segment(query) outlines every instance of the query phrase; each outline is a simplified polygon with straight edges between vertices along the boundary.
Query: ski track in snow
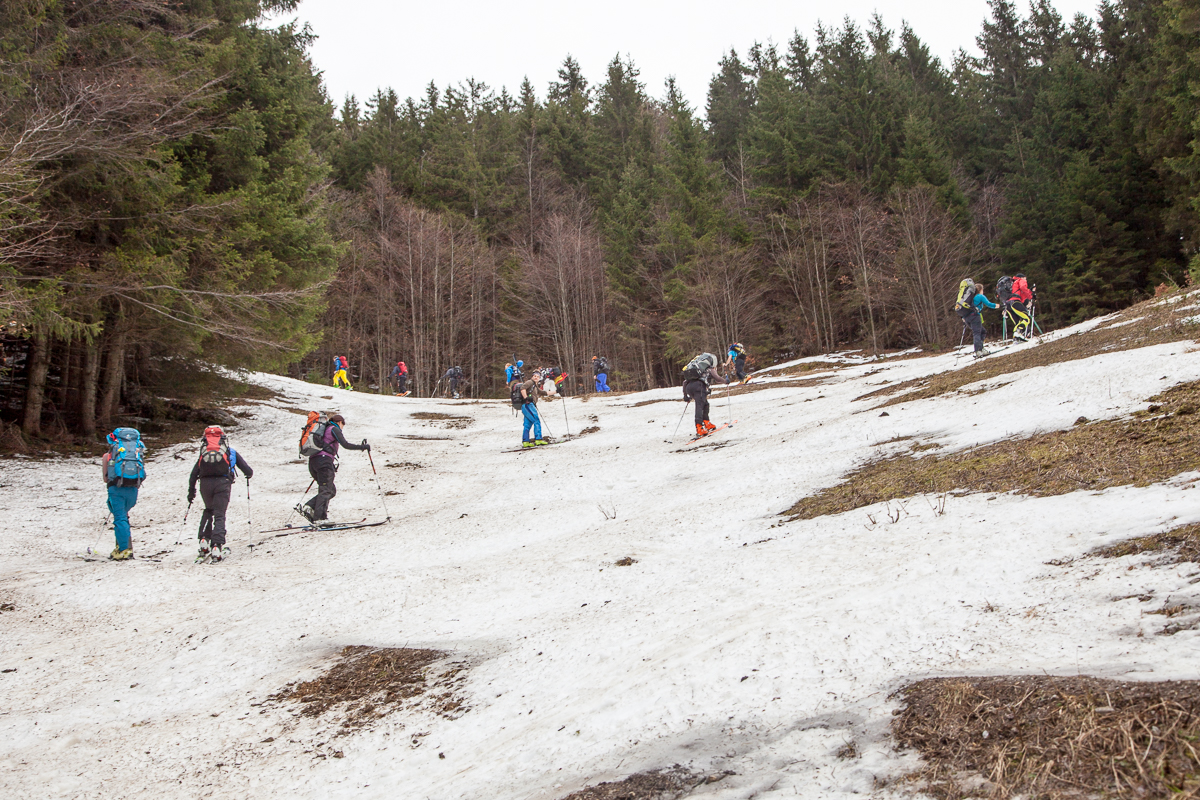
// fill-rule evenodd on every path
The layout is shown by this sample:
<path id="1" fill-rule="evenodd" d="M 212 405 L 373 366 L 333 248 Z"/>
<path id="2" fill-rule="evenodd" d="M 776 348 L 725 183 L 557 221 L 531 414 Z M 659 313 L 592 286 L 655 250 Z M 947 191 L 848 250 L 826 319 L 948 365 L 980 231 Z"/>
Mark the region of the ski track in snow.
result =
<path id="1" fill-rule="evenodd" d="M 1077 674 L 1148 680 L 1195 678 L 1196 631 L 1155 637 L 1167 619 L 1142 612 L 1196 595 L 1194 565 L 1129 570 L 1149 558 L 1087 559 L 1052 567 L 1105 544 L 1200 520 L 1200 493 L 1175 482 L 1045 498 L 982 494 L 949 497 L 940 516 L 931 497 L 785 525 L 778 514 L 804 495 L 839 482 L 856 465 L 907 448 L 906 435 L 953 450 L 1129 413 L 1172 384 L 1200 379 L 1200 353 L 1184 341 L 1004 375 L 946 396 L 876 408 L 888 398 L 853 399 L 880 386 L 971 364 L 954 356 L 871 362 L 843 353 L 823 385 L 766 388 L 713 402 L 712 420 L 740 419 L 706 445 L 681 451 L 692 409 L 672 444 L 666 443 L 683 409 L 677 388 L 567 402 L 572 432 L 597 423 L 601 431 L 544 450 L 514 455 L 521 424 L 505 402 L 437 401 L 340 392 L 271 375 L 252 376 L 285 398 L 254 406 L 229 438 L 255 469 L 250 527 L 243 481 L 234 488 L 229 517 L 230 561 L 214 566 L 192 564 L 200 504 L 182 526 L 191 445 L 154 453 L 133 519 L 135 554 L 166 552 L 161 562 L 91 563 L 73 557 L 91 545 L 111 550 L 97 460 L 5 461 L 2 474 L 11 534 L 0 539 L 3 572 L 0 647 L 0 675 L 0 792 L 6 797 L 252 797 L 559 798 L 586 785 L 672 764 L 736 773 L 689 795 L 703 798 L 894 796 L 878 784 L 914 767 L 914 755 L 894 752 L 887 730 L 900 685 L 928 676 L 1026 673 Z M 289 682 L 315 677 L 351 644 L 440 648 L 472 664 L 463 690 L 471 711 L 453 721 L 419 710 L 397 711 L 366 730 L 334 738 L 331 724 L 297 716 L 294 706 L 254 706 Z M 250 532 L 284 525 L 310 478 L 294 451 L 303 419 L 287 407 L 339 409 L 351 441 L 369 438 L 394 522 L 382 528 L 275 538 Z M 365 454 L 345 452 L 331 515 L 349 520 L 383 513 Z M 418 410 L 460 413 L 475 421 L 462 430 L 410 418 Z M 563 404 L 540 404 L 550 431 L 564 433 Z M 835 752 L 852 740 L 861 757 L 842 761 Z M 1113 598 L 1154 592 L 1154 602 Z"/>

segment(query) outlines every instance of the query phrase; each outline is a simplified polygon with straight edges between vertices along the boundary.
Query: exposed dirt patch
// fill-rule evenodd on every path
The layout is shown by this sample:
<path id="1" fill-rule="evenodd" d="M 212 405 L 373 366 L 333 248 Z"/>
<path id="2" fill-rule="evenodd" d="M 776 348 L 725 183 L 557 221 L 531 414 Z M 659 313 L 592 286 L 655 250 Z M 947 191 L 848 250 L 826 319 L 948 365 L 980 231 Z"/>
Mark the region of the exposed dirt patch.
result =
<path id="1" fill-rule="evenodd" d="M 776 378 L 786 376 L 798 376 L 817 371 L 841 370 L 851 365 L 843 363 L 828 361 L 811 361 L 784 368 L 769 368 L 755 373 L 755 379 L 762 377 Z"/>
<path id="2" fill-rule="evenodd" d="M 673 800 L 684 797 L 700 785 L 721 780 L 728 772 L 706 777 L 697 775 L 679 765 L 666 769 L 649 771 L 635 774 L 621 781 L 600 783 L 565 796 L 560 800 Z"/>
<path id="3" fill-rule="evenodd" d="M 440 421 L 444 423 L 441 427 L 448 429 L 464 429 L 473 424 L 475 418 L 468 416 L 451 414 L 439 412 L 413 412 L 410 416 L 415 419 L 433 421 Z"/>
<path id="4" fill-rule="evenodd" d="M 1153 552 L 1168 556 L 1165 563 L 1193 562 L 1200 563 L 1200 524 L 1192 524 L 1161 533 L 1129 540 L 1096 550 L 1091 554 L 1108 558 L 1114 558 Z"/>
<path id="5" fill-rule="evenodd" d="M 870 463 L 850 474 L 845 482 L 802 499 L 784 513 L 792 519 L 809 519 L 921 493 L 944 493 L 957 490 L 973 492 L 1014 492 L 1037 496 L 1052 496 L 1079 490 L 1094 490 L 1123 485 L 1145 486 L 1200 467 L 1200 454 L 1194 445 L 1200 430 L 1200 381 L 1178 385 L 1150 399 L 1150 407 L 1125 419 L 1091 423 L 1019 440 L 1008 440 L 962 452 L 916 458 L 903 454 Z"/>
<path id="6" fill-rule="evenodd" d="M 590 426 L 585 428 L 579 432 L 578 436 L 583 436 L 598 432 L 600 431 L 599 426 Z"/>
<path id="7" fill-rule="evenodd" d="M 414 462 L 400 462 L 398 463 L 387 463 L 385 466 L 389 468 L 414 469 L 421 469 L 425 466 Z"/>
<path id="8" fill-rule="evenodd" d="M 668 398 L 654 399 L 642 401 L 626 406 L 628 408 L 637 408 L 657 403 L 683 401 L 682 396 L 674 396 Z"/>
<path id="9" fill-rule="evenodd" d="M 876 408 L 942 395 L 956 390 L 965 385 L 1032 368 L 1086 358 L 1107 352 L 1116 352 L 1170 342 L 1195 339 L 1200 332 L 1200 325 L 1191 321 L 1195 311 L 1176 311 L 1177 307 L 1189 305 L 1185 302 L 1167 303 L 1164 299 L 1177 295 L 1167 295 L 1148 300 L 1124 310 L 1102 325 L 1092 330 L 1032 346 L 1016 345 L 1001 358 L 988 358 L 970 366 L 934 375 L 893 384 L 859 396 L 855 401 L 898 394 Z"/>
<path id="10" fill-rule="evenodd" d="M 630 566 L 635 563 L 637 563 L 637 559 L 631 558 L 633 557 L 626 556 L 614 562 L 614 565 L 620 567 L 626 566 Z"/>
<path id="11" fill-rule="evenodd" d="M 976 678 L 940 678 L 916 682 L 898 692 L 906 704 L 891 723 L 898 744 L 918 750 L 928 766 L 908 778 L 915 788 L 938 799 L 1026 797 L 1048 800 L 1101 797 L 1143 798 L 1196 797 L 1200 792 L 1200 760 L 1195 743 L 1200 735 L 1200 681 L 1130 683 L 1084 677 L 1021 676 Z"/>
<path id="12" fill-rule="evenodd" d="M 814 377 L 773 381 L 768 383 L 755 380 L 748 384 L 727 387 L 721 394 L 734 396 L 761 390 L 783 388 L 800 388 L 823 385 L 833 382 L 835 378 L 828 376 L 814 376 Z M 723 388 L 718 385 L 714 388 Z"/>
<path id="13" fill-rule="evenodd" d="M 458 690 L 463 679 L 460 675 L 466 668 L 465 662 L 443 664 L 440 669 L 433 667 L 449 654 L 438 650 L 407 648 L 379 648 L 363 646 L 348 646 L 343 649 L 337 662 L 319 678 L 288 686 L 268 699 L 272 701 L 292 701 L 302 703 L 304 716 L 321 716 L 332 710 L 344 715 L 341 726 L 344 730 L 362 727 L 408 703 L 420 701 L 436 713 L 449 718 L 456 718 L 467 711 Z"/>
<path id="14" fill-rule="evenodd" d="M 14 603 L 0 603 L 0 612 L 12 612 L 16 610 L 16 607 Z"/>

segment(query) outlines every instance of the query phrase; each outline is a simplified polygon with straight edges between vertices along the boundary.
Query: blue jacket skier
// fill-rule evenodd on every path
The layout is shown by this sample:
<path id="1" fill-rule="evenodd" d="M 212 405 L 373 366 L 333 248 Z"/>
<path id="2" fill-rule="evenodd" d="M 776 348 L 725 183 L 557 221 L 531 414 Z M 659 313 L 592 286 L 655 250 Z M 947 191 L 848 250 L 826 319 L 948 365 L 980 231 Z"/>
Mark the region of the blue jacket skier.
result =
<path id="1" fill-rule="evenodd" d="M 138 491 L 146 476 L 144 466 L 144 448 L 137 430 L 130 428 L 118 428 L 106 436 L 110 449 L 102 459 L 103 476 L 107 487 L 107 507 L 112 514 L 116 546 L 110 555 L 111 560 L 126 560 L 133 559 L 129 513 L 138 501 Z"/>
<path id="2" fill-rule="evenodd" d="M 745 372 L 746 352 L 744 346 L 739 342 L 735 342 L 729 346 L 726 362 L 722 366 L 727 369 L 731 364 L 734 367 L 737 379 L 745 381 L 747 377 Z"/>
<path id="3" fill-rule="evenodd" d="M 595 392 L 610 392 L 611 388 L 607 384 L 607 374 L 609 367 L 606 357 L 593 356 L 592 361 L 595 380 Z"/>
<path id="4" fill-rule="evenodd" d="M 520 384 L 520 396 L 522 400 L 523 433 L 522 440 L 522 447 L 526 448 L 549 444 L 542 436 L 541 422 L 536 405 L 538 395 L 540 391 L 539 381 L 534 377 Z M 533 433 L 531 437 L 531 428 Z"/>

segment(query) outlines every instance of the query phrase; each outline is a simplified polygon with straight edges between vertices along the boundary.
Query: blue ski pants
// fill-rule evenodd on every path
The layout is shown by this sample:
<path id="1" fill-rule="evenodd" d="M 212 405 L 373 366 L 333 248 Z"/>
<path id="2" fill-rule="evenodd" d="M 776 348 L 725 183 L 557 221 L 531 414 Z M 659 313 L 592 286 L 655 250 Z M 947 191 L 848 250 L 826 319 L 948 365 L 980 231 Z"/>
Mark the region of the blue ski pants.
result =
<path id="1" fill-rule="evenodd" d="M 611 390 L 607 383 L 607 373 L 598 373 L 595 377 L 595 392 L 610 392 Z"/>
<path id="2" fill-rule="evenodd" d="M 532 403 L 527 403 L 523 405 L 522 411 L 524 423 L 522 441 L 529 441 L 542 438 L 542 434 L 540 418 L 538 414 L 536 404 Z M 532 427 L 534 434 L 531 440 L 530 433 Z"/>
<path id="3" fill-rule="evenodd" d="M 114 530 L 117 549 L 122 551 L 131 549 L 131 529 L 129 519 L 129 510 L 136 505 L 138 497 L 138 488 L 134 486 L 124 487 L 108 486 L 108 507 L 114 518 Z"/>

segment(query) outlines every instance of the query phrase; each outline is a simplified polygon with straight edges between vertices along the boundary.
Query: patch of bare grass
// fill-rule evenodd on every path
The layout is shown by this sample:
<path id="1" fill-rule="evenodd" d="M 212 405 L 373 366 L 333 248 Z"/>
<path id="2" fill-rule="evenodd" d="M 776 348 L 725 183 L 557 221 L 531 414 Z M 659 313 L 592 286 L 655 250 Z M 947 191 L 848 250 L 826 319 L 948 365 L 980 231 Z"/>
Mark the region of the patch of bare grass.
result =
<path id="1" fill-rule="evenodd" d="M 668 769 L 655 770 L 634 774 L 621 781 L 605 782 L 588 787 L 561 798 L 561 800 L 676 800 L 689 794 L 701 784 L 718 782 L 729 773 L 721 773 L 710 776 L 699 776 L 678 764 Z"/>
<path id="2" fill-rule="evenodd" d="M 859 400 L 896 395 L 876 408 L 947 394 L 968 384 L 1027 369 L 1081 359 L 1108 352 L 1117 352 L 1176 341 L 1194 340 L 1200 330 L 1195 323 L 1185 321 L 1191 312 L 1179 312 L 1174 309 L 1187 303 L 1168 303 L 1160 296 L 1125 309 L 1108 322 L 1092 330 L 1031 346 L 1017 344 L 1001 358 L 988 358 L 963 368 L 885 386 L 855 398 Z"/>
<path id="3" fill-rule="evenodd" d="M 1144 486 L 1167 479 L 1182 472 L 1200 469 L 1200 452 L 1193 446 L 1200 432 L 1200 381 L 1179 385 L 1149 399 L 1153 405 L 1127 419 L 1096 422 L 1018 440 L 1006 440 L 964 452 L 914 458 L 906 453 L 870 463 L 850 474 L 845 482 L 798 501 L 784 513 L 792 519 L 810 519 L 922 493 L 944 493 L 957 490 L 973 492 L 1013 492 L 1036 496 L 1053 496 L 1080 490 L 1096 490 L 1123 485 Z"/>
<path id="4" fill-rule="evenodd" d="M 468 710 L 458 695 L 459 675 L 466 668 L 464 663 L 451 664 L 440 672 L 430 669 L 434 664 L 445 659 L 448 653 L 430 649 L 348 646 L 343 649 L 337 662 L 318 678 L 289 686 L 269 699 L 273 701 L 292 701 L 302 703 L 302 715 L 316 717 L 338 708 L 344 715 L 342 729 L 361 727 L 411 701 L 425 699 L 435 712 L 454 719 Z"/>
<path id="5" fill-rule="evenodd" d="M 1091 554 L 1103 557 L 1112 558 L 1149 553 L 1160 553 L 1170 556 L 1167 563 L 1191 562 L 1200 563 L 1200 524 L 1191 524 L 1153 535 L 1135 538 L 1096 550 Z"/>
<path id="6" fill-rule="evenodd" d="M 907 779 L 915 789 L 941 800 L 972 798 L 1029 798 L 1033 800 L 1062 800 L 1098 797 L 1131 798 L 1200 797 L 1200 762 L 1196 744 L 1200 736 L 1200 681 L 1133 683 L 1082 677 L 1016 676 L 1004 677 L 928 679 L 909 685 L 899 692 L 905 705 L 892 720 L 892 731 L 899 745 L 919 751 L 927 766 Z"/>
<path id="7" fill-rule="evenodd" d="M 442 422 L 443 423 L 440 427 L 447 429 L 465 429 L 475 422 L 472 416 L 435 412 L 417 411 L 410 414 L 413 419 Z"/>

